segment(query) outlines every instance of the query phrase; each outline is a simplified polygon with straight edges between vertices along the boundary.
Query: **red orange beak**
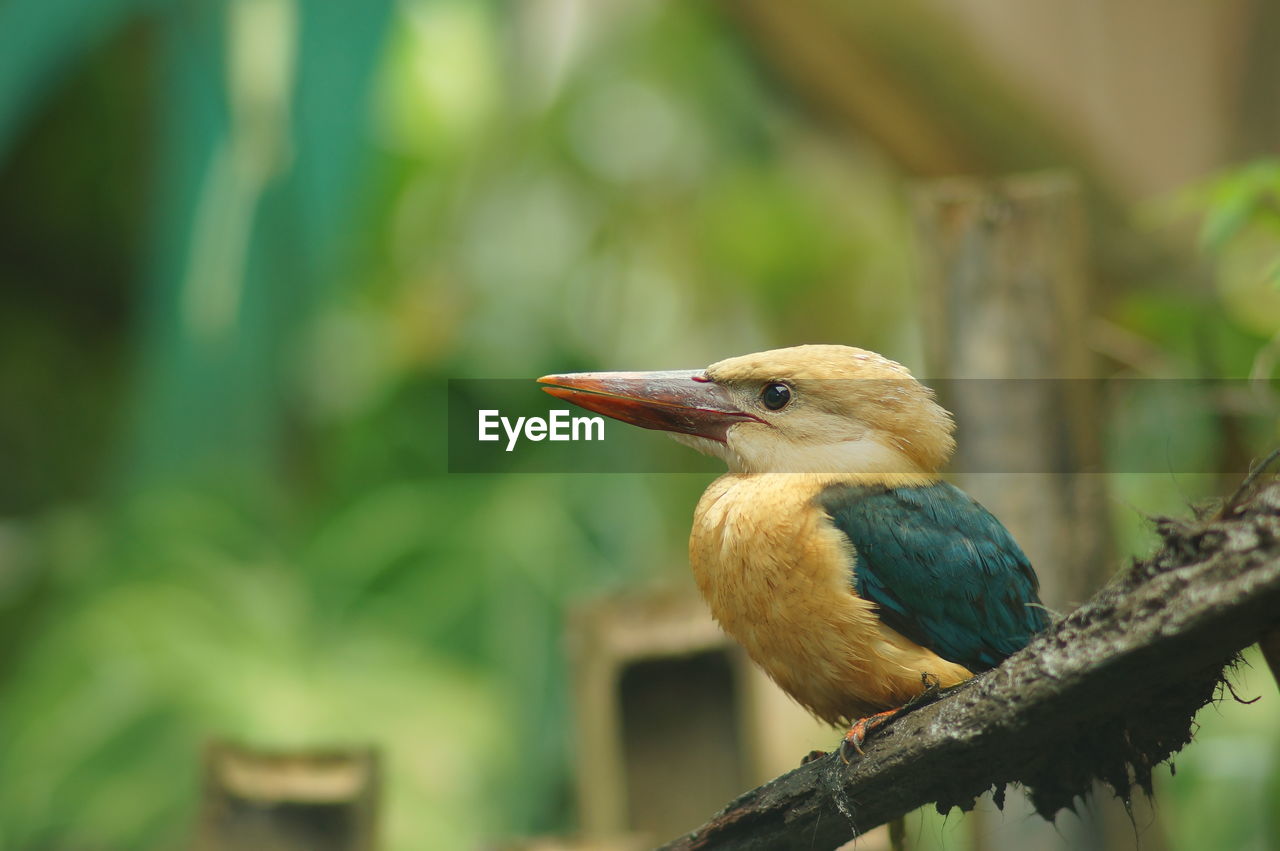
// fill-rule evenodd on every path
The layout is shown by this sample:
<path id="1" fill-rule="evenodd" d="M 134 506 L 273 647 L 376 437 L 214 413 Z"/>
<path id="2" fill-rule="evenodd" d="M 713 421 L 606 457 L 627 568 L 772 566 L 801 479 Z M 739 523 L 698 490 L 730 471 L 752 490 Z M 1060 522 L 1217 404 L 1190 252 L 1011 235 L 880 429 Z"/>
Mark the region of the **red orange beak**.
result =
<path id="1" fill-rule="evenodd" d="M 708 379 L 701 370 L 683 371 L 582 373 L 544 376 L 538 379 L 545 392 L 586 409 L 639 427 L 693 435 L 724 442 L 729 428 L 737 423 L 758 418 L 737 408 L 726 389 Z"/>

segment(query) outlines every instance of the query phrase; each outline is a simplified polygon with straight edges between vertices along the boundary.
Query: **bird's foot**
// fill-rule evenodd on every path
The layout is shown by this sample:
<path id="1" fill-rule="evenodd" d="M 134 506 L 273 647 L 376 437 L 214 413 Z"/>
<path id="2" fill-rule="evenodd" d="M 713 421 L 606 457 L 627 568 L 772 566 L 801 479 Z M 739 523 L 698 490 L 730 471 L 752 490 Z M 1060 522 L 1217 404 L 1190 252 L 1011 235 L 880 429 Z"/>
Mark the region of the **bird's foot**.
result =
<path id="1" fill-rule="evenodd" d="M 802 758 L 800 765 L 804 766 L 812 762 L 822 758 L 828 755 L 828 752 L 820 750 L 812 750 Z"/>
<path id="2" fill-rule="evenodd" d="M 849 730 L 845 735 L 839 750 L 840 758 L 847 766 L 850 762 L 850 750 L 855 751 L 859 756 L 863 755 L 862 745 L 869 734 L 885 724 L 900 712 L 903 708 L 896 708 L 859 719 Z"/>

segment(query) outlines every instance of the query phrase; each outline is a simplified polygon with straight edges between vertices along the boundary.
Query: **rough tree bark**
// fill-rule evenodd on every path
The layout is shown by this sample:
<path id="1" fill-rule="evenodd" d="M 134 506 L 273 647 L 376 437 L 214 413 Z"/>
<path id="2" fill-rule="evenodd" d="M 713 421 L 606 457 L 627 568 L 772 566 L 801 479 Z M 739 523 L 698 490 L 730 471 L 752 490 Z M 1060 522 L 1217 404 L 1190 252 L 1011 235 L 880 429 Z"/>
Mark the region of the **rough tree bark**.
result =
<path id="1" fill-rule="evenodd" d="M 1040 816 L 1051 820 L 1101 780 L 1127 801 L 1135 787 L 1150 795 L 1152 771 L 1191 741 L 1195 712 L 1218 696 L 1232 693 L 1224 677 L 1240 651 L 1280 625 L 1280 479 L 1254 476 L 1211 517 L 1203 514 L 1188 520 L 1156 519 L 1163 545 L 1149 560 L 1137 561 L 1118 579 L 999 667 L 900 717 L 869 740 L 864 756 L 847 767 L 832 753 L 739 797 L 701 828 L 664 846 L 668 849 L 831 849 L 878 825 L 932 802 L 941 811 L 969 808 L 978 796 L 992 789 L 1001 803 L 1008 783 L 1022 784 Z"/>

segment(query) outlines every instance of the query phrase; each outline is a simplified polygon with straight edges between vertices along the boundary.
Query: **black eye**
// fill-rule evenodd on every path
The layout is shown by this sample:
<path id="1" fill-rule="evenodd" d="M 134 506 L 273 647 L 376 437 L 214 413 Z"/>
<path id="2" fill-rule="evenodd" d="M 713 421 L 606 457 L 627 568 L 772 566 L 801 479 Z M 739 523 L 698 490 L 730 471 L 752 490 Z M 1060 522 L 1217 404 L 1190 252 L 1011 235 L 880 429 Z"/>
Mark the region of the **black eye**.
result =
<path id="1" fill-rule="evenodd" d="M 773 383 L 765 386 L 761 394 L 761 399 L 764 405 L 771 410 L 779 410 L 787 405 L 791 399 L 791 388 L 784 383 Z"/>

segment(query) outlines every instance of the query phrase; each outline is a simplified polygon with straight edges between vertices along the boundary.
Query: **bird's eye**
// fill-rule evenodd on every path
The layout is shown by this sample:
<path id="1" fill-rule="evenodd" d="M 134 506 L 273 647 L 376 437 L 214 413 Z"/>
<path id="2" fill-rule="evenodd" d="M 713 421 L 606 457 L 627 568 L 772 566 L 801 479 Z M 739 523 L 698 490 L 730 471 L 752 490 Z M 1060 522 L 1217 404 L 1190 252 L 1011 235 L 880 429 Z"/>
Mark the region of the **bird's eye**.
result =
<path id="1" fill-rule="evenodd" d="M 761 394 L 761 399 L 764 405 L 771 410 L 780 410 L 790 402 L 792 394 L 791 388 L 787 385 L 782 383 L 772 383 L 765 386 Z"/>

